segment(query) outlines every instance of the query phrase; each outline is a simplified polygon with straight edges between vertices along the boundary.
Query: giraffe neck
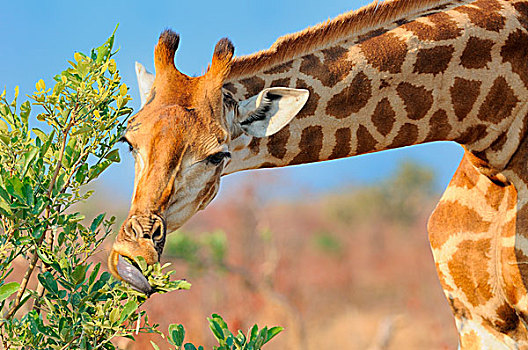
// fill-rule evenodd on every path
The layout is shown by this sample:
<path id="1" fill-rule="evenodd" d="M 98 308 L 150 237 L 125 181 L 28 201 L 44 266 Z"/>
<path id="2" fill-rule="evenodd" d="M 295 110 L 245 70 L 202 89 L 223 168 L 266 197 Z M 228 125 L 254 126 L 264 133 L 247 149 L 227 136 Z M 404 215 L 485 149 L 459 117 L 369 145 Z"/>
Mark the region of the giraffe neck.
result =
<path id="1" fill-rule="evenodd" d="M 517 148 L 524 132 L 523 121 L 528 93 L 524 83 L 528 78 L 517 73 L 524 64 L 516 50 L 522 45 L 528 45 L 523 20 L 511 1 L 478 0 L 468 5 L 444 4 L 441 10 L 424 9 L 419 13 L 384 25 L 360 36 L 352 35 L 277 65 L 263 68 L 251 75 L 231 79 L 225 87 L 241 99 L 254 95 L 265 87 L 284 86 L 309 89 L 310 97 L 304 108 L 290 124 L 278 133 L 266 139 L 250 138 L 243 135 L 233 141 L 233 161 L 227 169 L 226 173 L 252 168 L 284 166 L 328 160 L 440 140 L 455 141 L 463 145 L 496 172 L 503 169 Z"/>

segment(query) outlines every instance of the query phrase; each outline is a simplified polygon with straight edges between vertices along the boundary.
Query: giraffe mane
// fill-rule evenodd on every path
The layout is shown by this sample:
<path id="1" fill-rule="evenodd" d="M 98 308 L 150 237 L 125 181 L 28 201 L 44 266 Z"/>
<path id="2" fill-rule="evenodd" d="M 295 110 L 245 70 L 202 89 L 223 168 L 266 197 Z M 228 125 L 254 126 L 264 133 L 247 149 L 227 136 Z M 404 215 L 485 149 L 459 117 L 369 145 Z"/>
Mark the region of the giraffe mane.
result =
<path id="1" fill-rule="evenodd" d="M 228 81 L 255 74 L 263 70 L 286 62 L 306 53 L 312 52 L 323 47 L 347 38 L 357 38 L 363 34 L 374 31 L 392 22 L 415 15 L 420 13 L 453 2 L 449 0 L 390 0 L 380 1 L 376 0 L 371 3 L 359 9 L 342 14 L 334 18 L 292 34 L 288 34 L 279 38 L 270 48 L 251 54 L 234 58 L 229 76 Z"/>

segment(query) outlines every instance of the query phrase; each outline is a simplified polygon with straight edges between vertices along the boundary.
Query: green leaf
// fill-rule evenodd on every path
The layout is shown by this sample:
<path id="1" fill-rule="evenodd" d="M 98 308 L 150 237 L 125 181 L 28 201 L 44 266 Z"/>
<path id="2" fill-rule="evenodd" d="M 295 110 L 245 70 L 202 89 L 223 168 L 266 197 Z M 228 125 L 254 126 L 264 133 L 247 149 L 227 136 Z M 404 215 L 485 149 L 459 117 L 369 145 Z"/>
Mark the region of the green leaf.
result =
<path id="1" fill-rule="evenodd" d="M 30 151 L 26 152 L 23 157 L 24 157 L 24 164 L 21 173 L 21 177 L 24 177 L 26 174 L 28 169 L 35 157 L 39 152 L 39 148 L 35 147 L 32 147 Z"/>
<path id="2" fill-rule="evenodd" d="M 127 94 L 128 90 L 127 85 L 123 83 L 120 87 L 120 94 L 121 96 L 125 96 Z"/>
<path id="3" fill-rule="evenodd" d="M 93 269 L 90 275 L 88 283 L 89 283 L 89 286 L 93 286 L 91 285 L 95 282 L 95 278 L 96 278 L 101 266 L 101 263 L 97 263 Z"/>
<path id="4" fill-rule="evenodd" d="M 94 128 L 90 126 L 83 126 L 79 128 L 70 134 L 73 136 L 80 135 L 92 130 Z"/>
<path id="5" fill-rule="evenodd" d="M 96 218 L 94 218 L 90 226 L 90 230 L 93 232 L 97 231 L 96 230 L 99 226 L 103 220 L 106 214 L 105 213 L 101 213 L 103 214 L 99 214 Z"/>
<path id="6" fill-rule="evenodd" d="M 58 292 L 58 286 L 56 281 L 52 274 L 48 272 L 38 274 L 38 278 L 43 287 L 51 293 L 53 294 L 57 294 Z"/>
<path id="7" fill-rule="evenodd" d="M 44 83 L 43 79 L 40 79 L 36 84 L 36 89 L 39 91 L 45 90 L 46 86 L 45 85 L 45 81 Z"/>
<path id="8" fill-rule="evenodd" d="M 197 350 L 195 346 L 194 345 L 190 343 L 186 343 L 184 347 L 184 350 Z"/>
<path id="9" fill-rule="evenodd" d="M 87 174 L 88 174 L 88 164 L 85 163 L 80 166 L 75 175 L 75 178 L 78 183 L 82 184 L 85 179 Z"/>
<path id="10" fill-rule="evenodd" d="M 256 324 L 251 328 L 249 336 L 249 341 L 254 340 L 256 339 L 258 332 L 258 325 Z"/>
<path id="11" fill-rule="evenodd" d="M 109 315 L 109 319 L 112 324 L 116 323 L 119 319 L 119 310 L 120 309 L 116 308 L 112 310 Z"/>
<path id="12" fill-rule="evenodd" d="M 5 187 L 8 193 L 12 196 L 17 198 L 22 201 L 24 201 L 25 197 L 25 195 L 23 191 L 23 185 L 21 181 L 15 176 L 7 180 L 6 187 Z"/>
<path id="13" fill-rule="evenodd" d="M 183 326 L 181 324 L 177 325 L 171 324 L 169 327 L 170 337 L 171 335 L 172 344 L 178 347 L 181 347 L 183 343 L 185 335 L 185 331 Z"/>
<path id="14" fill-rule="evenodd" d="M 113 163 L 109 160 L 105 160 L 100 163 L 93 166 L 89 169 L 89 180 L 92 180 L 96 178 Z"/>
<path id="15" fill-rule="evenodd" d="M 18 291 L 20 285 L 16 282 L 10 282 L 0 286 L 0 302 L 4 301 L 5 300 L 13 294 Z"/>
<path id="16" fill-rule="evenodd" d="M 138 307 L 137 303 L 133 300 L 129 300 L 125 305 L 121 313 L 121 317 L 120 318 L 119 323 L 123 323 L 126 320 L 136 311 Z"/>
<path id="17" fill-rule="evenodd" d="M 25 101 L 20 107 L 20 117 L 23 124 L 24 125 L 27 127 L 28 123 L 28 119 L 31 111 L 31 105 L 29 101 Z"/>
<path id="18" fill-rule="evenodd" d="M 150 341 L 150 342 L 152 346 L 155 350 L 160 350 L 159 346 L 155 343 L 152 341 Z"/>
<path id="19" fill-rule="evenodd" d="M 6 145 L 9 146 L 11 140 L 10 137 L 4 134 L 0 133 L 0 141 Z"/>
<path id="20" fill-rule="evenodd" d="M 44 143 L 46 142 L 48 137 L 44 132 L 37 128 L 33 128 L 32 130 L 35 135 Z"/>
<path id="21" fill-rule="evenodd" d="M 114 39 L 115 33 L 118 27 L 117 25 L 112 34 L 108 39 L 101 47 L 97 48 L 97 54 L 96 63 L 99 64 L 107 60 L 110 56 L 112 48 L 114 43 Z"/>
<path id="22" fill-rule="evenodd" d="M 40 155 L 41 157 L 45 156 L 53 141 L 54 141 L 55 131 L 54 129 L 49 135 L 47 139 L 44 143 L 40 148 Z"/>
<path id="23" fill-rule="evenodd" d="M 119 150 L 118 149 L 114 149 L 105 156 L 105 158 L 114 162 L 120 162 Z"/>
<path id="24" fill-rule="evenodd" d="M 71 275 L 72 281 L 75 284 L 73 285 L 77 285 L 85 281 L 87 265 L 77 265 Z"/>
<path id="25" fill-rule="evenodd" d="M 148 270 L 147 269 L 148 265 L 147 264 L 145 258 L 141 256 L 136 256 L 135 258 L 134 256 L 134 261 L 137 263 L 141 270 L 142 271 Z"/>
<path id="26" fill-rule="evenodd" d="M 1 211 L 3 215 L 7 216 L 11 216 L 13 213 L 9 204 L 2 198 L 0 198 L 0 213 Z"/>
<path id="27" fill-rule="evenodd" d="M 8 127 L 7 123 L 6 123 L 2 120 L 0 120 L 0 133 L 7 133 L 8 131 Z"/>
<path id="28" fill-rule="evenodd" d="M 270 328 L 267 333 L 266 343 L 268 342 L 277 335 L 285 329 L 282 327 L 276 326 L 271 328 Z"/>
<path id="29" fill-rule="evenodd" d="M 38 249 L 37 252 L 37 253 L 39 257 L 44 263 L 49 265 L 53 263 L 53 259 L 50 259 L 47 252 L 41 251 L 43 250 Z"/>
<path id="30" fill-rule="evenodd" d="M 210 328 L 214 335 L 217 339 L 218 341 L 222 341 L 225 340 L 225 336 L 223 332 L 223 330 L 216 320 L 212 319 L 209 320 L 210 324 Z"/>

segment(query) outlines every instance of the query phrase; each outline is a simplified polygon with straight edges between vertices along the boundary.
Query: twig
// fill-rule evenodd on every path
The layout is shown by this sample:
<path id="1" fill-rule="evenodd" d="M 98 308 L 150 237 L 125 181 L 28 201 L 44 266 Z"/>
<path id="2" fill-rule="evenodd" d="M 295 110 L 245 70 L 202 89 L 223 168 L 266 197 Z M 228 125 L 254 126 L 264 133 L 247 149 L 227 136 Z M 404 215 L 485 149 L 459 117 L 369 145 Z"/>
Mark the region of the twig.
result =
<path id="1" fill-rule="evenodd" d="M 37 252 L 38 248 L 42 243 L 47 235 L 44 231 L 39 239 L 32 256 L 30 263 L 22 281 L 19 289 L 15 298 L 15 302 L 11 308 L 6 315 L 5 319 L 10 319 L 14 314 L 18 308 L 20 304 L 21 299 L 27 287 L 30 278 L 34 270 L 38 260 L 38 254 Z M 52 178 L 49 185 L 47 193 L 48 197 L 50 197 L 59 173 L 62 166 L 62 162 L 66 145 L 67 135 L 72 125 L 71 122 L 63 132 L 63 138 L 59 154 L 59 158 Z M 50 211 L 48 207 L 44 216 L 47 218 L 50 215 Z M 43 288 L 39 282 L 37 290 L 38 291 Z M 34 306 L 38 305 L 38 297 L 35 302 Z"/>
<path id="2" fill-rule="evenodd" d="M 41 244 L 44 239 L 44 235 L 43 233 L 38 242 L 32 257 L 28 268 L 21 283 L 15 299 L 15 302 L 11 309 L 6 313 L 5 319 L 10 319 L 14 314 L 18 308 L 22 297 L 27 287 L 27 285 L 36 265 L 38 258 L 37 250 L 39 245 Z"/>

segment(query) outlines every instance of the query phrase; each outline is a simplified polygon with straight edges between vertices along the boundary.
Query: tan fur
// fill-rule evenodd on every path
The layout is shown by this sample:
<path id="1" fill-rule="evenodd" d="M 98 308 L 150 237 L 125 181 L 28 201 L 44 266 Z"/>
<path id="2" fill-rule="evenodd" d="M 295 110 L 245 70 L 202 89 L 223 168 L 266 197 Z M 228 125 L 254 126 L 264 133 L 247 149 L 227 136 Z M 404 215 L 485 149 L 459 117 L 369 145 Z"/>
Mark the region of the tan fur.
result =
<path id="1" fill-rule="evenodd" d="M 157 73 L 150 102 L 132 119 L 126 136 L 142 156 L 145 166 L 136 165 L 136 186 L 129 219 L 118 236 L 115 248 L 123 255 L 140 252 L 144 256 L 154 256 L 155 251 L 147 246 L 137 249 L 139 227 L 148 235 L 160 221 L 151 217 L 158 215 L 168 222 L 169 231 L 178 227 L 198 210 L 203 209 L 216 194 L 221 175 L 248 169 L 294 165 L 346 157 L 440 140 L 456 141 L 467 149 L 465 157 L 429 222 L 429 236 L 441 284 L 455 316 L 463 350 L 475 347 L 486 349 L 528 348 L 528 192 L 528 103 L 528 1 L 488 0 L 462 1 L 391 0 L 380 4 L 374 3 L 325 23 L 279 39 L 269 50 L 231 60 L 232 47 L 222 40 L 217 46 L 211 66 L 203 77 L 191 78 L 179 73 L 173 63 L 175 37 L 161 38 L 155 53 Z M 257 138 L 243 132 L 238 124 L 237 103 L 271 87 L 286 87 L 309 90 L 310 96 L 304 107 L 288 125 L 271 137 Z M 231 158 L 216 168 L 208 166 L 204 159 L 220 150 L 230 150 Z M 130 225 L 134 215 L 141 219 L 139 226 Z M 117 263 L 114 250 L 109 264 Z"/>
<path id="2" fill-rule="evenodd" d="M 345 13 L 323 23 L 310 27 L 298 32 L 280 37 L 269 49 L 260 51 L 249 55 L 237 57 L 234 59 L 228 81 L 238 79 L 255 74 L 268 67 L 272 67 L 306 54 L 330 45 L 353 35 L 357 37 L 376 28 L 382 27 L 399 19 L 413 17 L 414 14 L 419 13 L 425 10 L 451 3 L 453 1 L 439 0 L 388 0 L 384 1 L 375 1 L 359 9 Z"/>

